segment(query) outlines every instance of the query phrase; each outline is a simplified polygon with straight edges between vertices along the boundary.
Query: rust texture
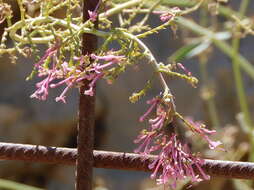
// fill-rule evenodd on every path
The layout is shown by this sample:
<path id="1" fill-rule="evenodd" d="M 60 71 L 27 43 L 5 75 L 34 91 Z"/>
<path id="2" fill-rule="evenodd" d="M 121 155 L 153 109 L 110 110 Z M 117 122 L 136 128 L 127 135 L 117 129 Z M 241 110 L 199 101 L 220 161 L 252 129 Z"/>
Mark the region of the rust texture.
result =
<path id="1" fill-rule="evenodd" d="M 95 110 L 95 96 L 90 96 L 84 95 L 84 91 L 89 88 L 89 81 L 85 81 L 83 85 L 79 91 L 79 103 L 78 124 L 77 128 L 78 132 L 77 141 L 77 149 L 76 172 L 76 190 L 92 190 L 93 162 L 93 156 L 94 134 Z M 97 40 L 96 36 L 88 34 L 84 34 L 82 37 L 82 51 L 83 55 L 89 54 L 93 52 L 96 48 L 97 44 Z M 83 3 L 83 20 L 85 21 L 89 19 L 88 10 L 93 11 L 95 8 L 98 2 L 97 0 L 85 0 Z"/>
<path id="2" fill-rule="evenodd" d="M 46 163 L 61 164 L 74 165 L 76 160 L 77 154 L 77 150 L 75 149 L 50 147 L 38 145 L 26 145 L 22 144 L 4 143 L 0 143 L 0 159 L 5 160 L 19 160 L 23 161 L 40 162 Z"/>
<path id="3" fill-rule="evenodd" d="M 38 145 L 30 145 L 7 143 L 0 143 L 0 159 L 5 160 L 13 160 L 28 161 L 57 164 L 75 165 L 75 163 L 77 156 L 77 150 L 69 148 L 49 147 Z M 138 171 L 149 171 L 148 164 L 157 157 L 150 155 L 145 158 L 137 154 L 129 153 L 124 153 L 104 151 L 97 151 L 93 151 L 94 161 L 94 167 L 98 168 L 117 169 L 121 170 Z M 203 168 L 209 175 L 213 176 L 229 178 L 248 179 L 254 179 L 254 163 L 246 162 L 225 161 L 219 160 L 213 160 L 205 159 L 205 163 Z"/>

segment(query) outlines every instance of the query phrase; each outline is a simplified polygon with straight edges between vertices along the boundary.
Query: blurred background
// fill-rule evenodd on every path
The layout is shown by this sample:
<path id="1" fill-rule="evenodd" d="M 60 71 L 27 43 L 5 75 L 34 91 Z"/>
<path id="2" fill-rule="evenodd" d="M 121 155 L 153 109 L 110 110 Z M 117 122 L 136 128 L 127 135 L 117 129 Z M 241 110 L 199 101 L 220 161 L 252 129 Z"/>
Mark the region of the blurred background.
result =
<path id="1" fill-rule="evenodd" d="M 200 80 L 197 89 L 193 88 L 184 81 L 168 78 L 168 83 L 175 97 L 178 112 L 205 122 L 209 128 L 219 130 L 214 139 L 223 141 L 226 152 L 209 150 L 206 144 L 202 141 L 188 133 L 182 132 L 191 143 L 196 151 L 200 151 L 205 158 L 248 161 L 253 151 L 249 145 L 249 139 L 238 98 L 231 59 L 215 46 L 211 45 L 193 56 L 181 56 L 181 63 Z M 78 95 L 77 89 L 73 89 L 67 98 L 68 104 L 56 103 L 54 99 L 61 91 L 52 89 L 49 97 L 45 102 L 36 100 L 29 97 L 34 91 L 37 78 L 26 82 L 25 79 L 31 72 L 33 60 L 18 58 L 18 64 L 12 64 L 9 56 L 1 56 L 0 64 L 0 142 L 35 144 L 49 146 L 76 147 L 76 131 Z M 138 122 L 138 118 L 145 112 L 147 106 L 144 102 L 159 93 L 161 89 L 159 85 L 154 87 L 143 100 L 135 104 L 131 104 L 128 99 L 133 92 L 142 88 L 152 73 L 151 67 L 144 62 L 137 68 L 128 68 L 113 85 L 109 85 L 104 81 L 100 81 L 97 86 L 96 119 L 95 133 L 96 137 L 95 145 L 96 149 L 101 150 L 132 152 L 136 146 L 133 142 L 140 130 L 146 125 Z M 75 179 L 75 168 L 70 166 L 54 165 L 8 161 L 0 161 L 0 178 L 18 182 L 45 189 L 54 190 L 59 189 L 63 190 L 74 189 Z M 102 189 L 143 190 L 164 189 L 155 185 L 154 180 L 149 180 L 149 173 L 98 169 L 94 169 L 95 189 Z M 188 30 L 180 28 L 175 32 L 168 28 L 155 35 L 151 35 L 144 41 L 151 49 L 158 61 L 168 62 L 174 58 L 175 52 L 197 37 Z M 205 13 L 202 8 L 186 18 L 193 19 L 198 23 L 204 22 L 204 27 L 211 28 L 215 31 L 229 31 L 233 33 L 236 28 L 222 16 L 215 15 L 210 11 Z M 211 178 L 213 180 L 189 187 L 189 189 L 210 189 L 245 190 L 253 189 L 250 181 L 236 180 L 228 180 L 221 178 Z M 250 116 L 253 117 L 254 99 L 254 81 L 242 71 L 244 84 Z M 254 63 L 253 45 L 254 39 L 250 34 L 241 40 L 239 51 L 250 63 Z M 238 10 L 242 1 L 236 0 L 230 0 L 221 4 L 236 11 Z M 246 14 L 253 22 L 254 14 L 254 2 L 250 0 Z M 158 15 L 152 15 L 148 21 L 154 26 L 161 24 Z M 14 11 L 15 19 L 19 19 L 19 12 L 14 1 L 10 1 Z M 189 185 L 187 181 L 180 184 L 178 189 L 185 189 Z M 2 32 L 5 23 L 0 25 Z M 209 22 L 204 21 L 204 14 Z M 46 50 L 42 47 L 41 54 Z"/>

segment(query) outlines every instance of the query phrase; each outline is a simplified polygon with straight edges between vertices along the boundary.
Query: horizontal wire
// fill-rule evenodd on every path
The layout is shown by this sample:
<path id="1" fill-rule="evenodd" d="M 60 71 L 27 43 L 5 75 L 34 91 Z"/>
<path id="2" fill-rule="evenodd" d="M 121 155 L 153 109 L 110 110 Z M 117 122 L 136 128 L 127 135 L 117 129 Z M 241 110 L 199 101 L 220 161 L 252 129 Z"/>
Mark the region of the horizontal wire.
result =
<path id="1" fill-rule="evenodd" d="M 38 162 L 56 164 L 75 165 L 77 156 L 77 149 L 70 148 L 52 147 L 45 146 L 39 145 L 31 145 L 8 143 L 0 143 L 0 160 L 14 160 L 34 162 Z M 123 170 L 142 171 L 149 171 L 148 166 L 157 156 L 149 155 L 145 157 L 138 154 L 130 153 L 103 151 L 94 150 L 94 161 L 93 165 L 97 168 L 102 168 Z M 214 176 L 230 178 L 247 179 L 254 179 L 254 163 L 246 162 L 231 161 L 213 160 L 205 159 L 205 163 L 202 167 L 208 175 Z"/>

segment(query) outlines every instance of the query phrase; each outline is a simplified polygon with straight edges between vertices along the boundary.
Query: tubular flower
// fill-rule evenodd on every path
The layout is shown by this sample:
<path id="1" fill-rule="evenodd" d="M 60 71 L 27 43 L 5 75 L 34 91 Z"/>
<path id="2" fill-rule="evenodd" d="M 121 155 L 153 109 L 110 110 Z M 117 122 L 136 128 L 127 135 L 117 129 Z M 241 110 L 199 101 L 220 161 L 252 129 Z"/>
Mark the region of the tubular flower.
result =
<path id="1" fill-rule="evenodd" d="M 55 44 L 53 44 L 53 46 L 47 49 L 44 55 L 39 61 L 39 62 L 35 64 L 35 67 L 39 68 L 39 66 L 40 66 L 45 62 L 47 58 L 50 58 L 54 56 L 56 57 L 56 54 L 60 47 L 61 47 L 61 43 L 60 39 L 57 39 Z"/>
<path id="2" fill-rule="evenodd" d="M 204 180 L 202 179 L 208 180 L 209 176 L 204 173 L 201 167 L 205 161 L 192 155 L 189 151 L 187 145 L 183 145 L 179 142 L 178 142 L 175 134 L 173 134 L 167 141 L 166 143 L 161 143 L 161 151 L 158 156 L 149 166 L 150 169 L 154 169 L 153 174 L 152 172 L 151 178 L 156 178 L 156 176 L 159 176 L 157 180 L 157 184 L 169 184 L 172 188 L 176 188 L 176 184 L 177 180 L 182 180 L 190 176 L 192 182 L 198 182 Z M 193 167 L 196 167 L 199 171 L 200 175 L 196 175 L 194 171 Z M 165 139 L 169 137 L 164 137 Z"/>
<path id="3" fill-rule="evenodd" d="M 154 98 L 152 99 L 147 101 L 147 104 L 151 104 L 150 108 L 144 113 L 145 114 L 138 119 L 140 120 L 138 121 L 143 122 L 146 118 L 153 110 L 159 103 L 160 102 L 159 98 Z"/>
<path id="4" fill-rule="evenodd" d="M 87 79 L 92 80 L 90 84 L 89 85 L 89 89 L 84 92 L 85 95 L 93 96 L 94 94 L 94 90 L 95 84 L 99 79 L 103 77 L 104 74 L 100 72 L 97 74 L 92 75 Z"/>
<path id="5" fill-rule="evenodd" d="M 36 98 L 40 100 L 46 100 L 49 93 L 49 88 L 55 88 L 60 86 L 61 85 L 66 84 L 67 86 L 63 91 L 60 96 L 55 99 L 58 103 L 58 101 L 63 101 L 61 102 L 66 103 L 65 97 L 67 97 L 65 95 L 70 88 L 78 82 L 75 81 L 81 81 L 81 79 L 85 79 L 83 75 L 81 70 L 74 66 L 70 66 L 67 62 L 60 63 L 60 62 L 57 58 L 57 53 L 59 50 L 61 46 L 60 40 L 57 40 L 55 44 L 51 47 L 47 49 L 44 55 L 35 66 L 38 72 L 38 77 L 46 77 L 46 78 L 36 84 L 37 90 L 29 97 L 34 98 Z M 50 62 L 49 63 L 48 66 L 45 65 L 46 60 Z M 54 81 L 58 81 L 57 83 L 53 83 Z M 52 64 L 51 62 L 52 59 Z"/>
<path id="6" fill-rule="evenodd" d="M 39 75 L 37 76 L 43 77 L 41 76 L 47 75 L 47 77 L 41 81 L 36 84 L 37 90 L 29 97 L 34 98 L 36 98 L 40 100 L 46 100 L 48 95 L 48 91 L 49 85 L 52 80 L 54 80 L 54 76 L 55 68 L 51 69 L 53 70 L 49 70 L 46 72 L 41 66 L 39 70 Z"/>
<path id="7" fill-rule="evenodd" d="M 150 131 L 144 129 L 141 133 L 134 142 L 134 143 L 138 143 L 142 142 L 140 146 L 137 149 L 133 150 L 137 153 L 140 153 L 144 155 L 150 154 L 151 153 L 155 151 L 159 148 L 157 142 L 158 141 L 160 141 L 160 139 L 163 134 L 163 133 L 158 132 L 161 131 L 167 120 L 171 117 L 167 111 L 170 108 L 165 109 L 165 104 L 164 106 L 163 99 L 159 96 L 156 97 L 151 99 L 146 102 L 151 105 L 148 109 L 139 119 L 140 122 L 142 122 L 152 113 L 155 108 L 156 110 L 156 117 L 153 119 L 149 119 L 148 121 L 150 125 Z"/>
<path id="8" fill-rule="evenodd" d="M 113 54 L 113 52 L 108 52 L 108 54 L 101 56 L 93 54 L 88 56 L 74 57 L 75 64 L 76 66 L 71 65 L 65 61 L 62 63 L 58 61 L 56 55 L 60 46 L 56 43 L 55 45 L 48 49 L 43 57 L 35 64 L 35 68 L 37 69 L 39 77 L 46 77 L 42 81 L 36 84 L 37 90 L 29 97 L 36 98 L 40 100 L 46 100 L 48 94 L 49 88 L 56 88 L 63 85 L 67 85 L 59 96 L 55 98 L 56 102 L 62 101 L 60 102 L 66 103 L 66 92 L 73 87 L 77 87 L 82 85 L 83 80 L 87 80 L 91 81 L 89 85 L 89 89 L 85 90 L 84 94 L 92 96 L 94 95 L 94 88 L 97 81 L 106 75 L 106 71 L 116 65 L 121 63 L 125 56 L 118 56 Z M 46 60 L 49 61 L 53 60 L 53 63 L 48 66 L 44 64 Z M 93 59 L 92 63 L 86 64 L 86 60 Z M 99 61 L 103 63 L 99 63 Z"/>
<path id="9" fill-rule="evenodd" d="M 80 70 L 73 66 L 71 68 L 66 61 L 65 63 L 60 64 L 57 69 L 54 63 L 52 69 L 46 69 L 41 66 L 39 66 L 38 72 L 38 76 L 41 77 L 45 76 L 47 77 L 40 82 L 36 84 L 37 90 L 29 97 L 34 98 L 36 98 L 40 100 L 46 100 L 48 93 L 49 88 L 55 88 L 60 86 L 66 84 L 67 86 L 63 91 L 59 97 L 56 97 L 56 102 L 61 101 L 66 104 L 65 96 L 66 97 L 65 95 L 69 89 L 73 86 L 78 84 L 78 83 L 86 78 L 87 77 L 83 77 L 81 70 Z M 57 80 L 60 81 L 56 83 L 52 83 Z M 71 72 L 72 74 L 73 75 L 69 76 L 68 76 Z"/>
<path id="10" fill-rule="evenodd" d="M 175 110 L 174 105 L 171 100 L 170 96 L 160 96 L 155 97 L 148 101 L 147 102 L 150 106 L 146 112 L 139 118 L 139 121 L 142 122 L 147 119 L 149 124 L 148 130 L 143 130 L 134 142 L 140 144 L 137 149 L 134 150 L 135 152 L 145 156 L 152 153 L 159 153 L 157 158 L 149 165 L 149 168 L 153 170 L 153 173 L 151 174 L 151 178 L 157 178 L 157 184 L 161 184 L 175 188 L 178 180 L 182 180 L 188 178 L 190 178 L 192 182 L 198 182 L 204 180 L 208 180 L 210 177 L 203 171 L 202 166 L 204 164 L 204 160 L 198 157 L 193 155 L 187 145 L 182 143 L 177 140 L 177 135 L 174 133 L 169 134 L 168 130 L 165 130 L 166 127 L 173 127 L 172 125 L 168 125 L 178 113 Z M 199 134 L 209 143 L 209 148 L 214 149 L 222 143 L 211 141 L 207 136 L 216 132 L 215 131 L 206 129 L 205 130 L 204 125 L 199 122 L 195 122 L 183 118 L 186 125 L 191 126 L 191 130 Z M 147 118 L 153 113 L 151 112 L 156 112 L 156 116 L 153 118 Z"/>
<path id="11" fill-rule="evenodd" d="M 94 91 L 95 83 L 105 75 L 104 71 L 112 67 L 116 64 L 120 64 L 124 58 L 124 56 L 122 56 L 114 55 L 113 52 L 108 52 L 108 54 L 103 56 L 101 56 L 93 54 L 90 55 L 91 59 L 95 60 L 90 68 L 88 68 L 88 72 L 91 73 L 87 79 L 92 81 L 91 82 L 89 85 L 89 89 L 84 92 L 87 95 L 93 96 L 94 95 Z M 98 61 L 101 61 L 105 63 L 98 63 Z"/>
<path id="12" fill-rule="evenodd" d="M 191 76 L 193 74 L 185 68 L 181 63 L 177 63 L 177 66 L 181 69 L 189 76 Z"/>
<path id="13" fill-rule="evenodd" d="M 207 136 L 215 133 L 217 132 L 214 130 L 208 130 L 204 124 L 200 122 L 199 121 L 195 122 L 190 118 L 185 119 L 187 120 L 187 124 L 191 129 L 193 132 L 197 133 L 202 137 L 208 142 L 209 146 L 210 149 L 214 149 L 222 144 L 220 141 L 213 141 Z"/>
<path id="14" fill-rule="evenodd" d="M 167 100 L 169 99 L 165 97 L 161 97 L 162 95 L 161 93 L 159 96 L 155 97 L 150 100 L 146 101 L 148 102 L 146 103 L 151 105 L 148 109 L 139 119 L 140 122 L 142 122 L 152 113 L 155 108 L 156 112 L 156 117 L 153 119 L 149 119 L 149 123 L 151 126 L 151 127 L 153 130 L 162 128 L 166 121 L 171 121 L 173 116 L 172 114 L 172 110 L 174 110 L 174 106 L 171 101 L 172 100 Z"/>

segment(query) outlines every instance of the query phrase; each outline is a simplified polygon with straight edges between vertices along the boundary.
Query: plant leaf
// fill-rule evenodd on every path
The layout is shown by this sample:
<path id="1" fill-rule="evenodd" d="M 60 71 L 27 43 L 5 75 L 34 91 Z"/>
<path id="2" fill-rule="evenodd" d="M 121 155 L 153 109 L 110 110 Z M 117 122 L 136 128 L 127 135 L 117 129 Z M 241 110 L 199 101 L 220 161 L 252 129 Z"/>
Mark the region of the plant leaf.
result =
<path id="1" fill-rule="evenodd" d="M 205 41 L 194 48 L 190 51 L 188 53 L 186 56 L 186 58 L 190 58 L 198 55 L 204 51 L 211 45 L 211 41 L 209 40 L 207 40 Z"/>
<path id="2" fill-rule="evenodd" d="M 168 60 L 171 62 L 177 62 L 181 61 L 185 59 L 191 58 L 195 56 L 196 56 L 204 51 L 211 45 L 211 41 L 210 40 L 206 40 L 201 43 L 192 43 L 185 46 L 176 51 L 173 55 L 170 56 Z"/>
<path id="3" fill-rule="evenodd" d="M 189 52 L 195 48 L 200 44 L 198 43 L 193 43 L 182 47 L 175 52 L 168 58 L 169 62 L 178 62 L 184 60 L 189 53 Z"/>

